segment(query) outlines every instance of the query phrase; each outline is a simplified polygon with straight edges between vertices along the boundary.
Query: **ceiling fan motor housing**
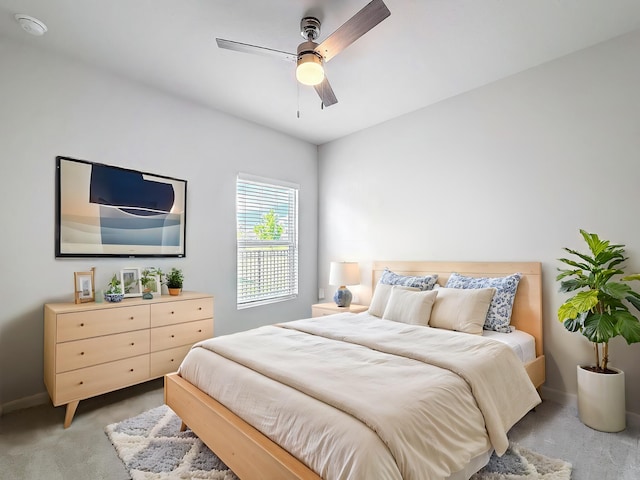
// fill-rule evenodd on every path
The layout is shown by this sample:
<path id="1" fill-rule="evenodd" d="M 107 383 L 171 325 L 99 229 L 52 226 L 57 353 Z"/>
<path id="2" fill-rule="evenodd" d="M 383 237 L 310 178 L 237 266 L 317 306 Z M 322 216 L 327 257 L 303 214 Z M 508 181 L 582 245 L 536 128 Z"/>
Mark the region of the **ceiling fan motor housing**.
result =
<path id="1" fill-rule="evenodd" d="M 302 56 L 306 54 L 312 54 L 316 55 L 320 60 L 323 57 L 319 53 L 314 50 L 319 45 L 312 41 L 306 41 L 308 42 L 303 42 L 298 46 L 297 50 L 298 60 Z"/>

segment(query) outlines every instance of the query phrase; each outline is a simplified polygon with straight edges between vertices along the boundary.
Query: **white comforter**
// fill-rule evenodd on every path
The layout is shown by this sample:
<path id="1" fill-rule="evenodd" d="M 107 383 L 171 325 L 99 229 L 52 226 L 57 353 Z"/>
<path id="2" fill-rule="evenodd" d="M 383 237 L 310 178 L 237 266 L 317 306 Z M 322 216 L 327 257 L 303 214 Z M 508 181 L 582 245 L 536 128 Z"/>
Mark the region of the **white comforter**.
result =
<path id="1" fill-rule="evenodd" d="M 482 337 L 393 322 L 366 315 L 342 314 L 263 327 L 198 343 L 179 368 L 182 376 L 218 400 L 300 459 L 325 479 L 443 479 L 463 469 L 468 462 L 492 446 L 501 455 L 508 445 L 506 431 L 540 401 L 520 361 L 508 346 Z M 211 352 L 215 352 L 215 372 L 201 366 L 204 358 L 211 362 Z"/>

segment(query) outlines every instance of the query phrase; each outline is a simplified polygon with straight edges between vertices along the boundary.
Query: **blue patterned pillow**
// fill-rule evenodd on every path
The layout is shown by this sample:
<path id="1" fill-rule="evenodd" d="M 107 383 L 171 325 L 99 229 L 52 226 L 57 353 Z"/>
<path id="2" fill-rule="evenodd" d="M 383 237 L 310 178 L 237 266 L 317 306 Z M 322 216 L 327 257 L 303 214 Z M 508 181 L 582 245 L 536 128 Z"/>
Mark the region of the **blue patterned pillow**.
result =
<path id="1" fill-rule="evenodd" d="M 399 285 L 407 287 L 414 287 L 423 290 L 432 290 L 436 284 L 438 276 L 436 275 L 418 276 L 408 276 L 396 274 L 387 268 L 386 267 L 380 279 L 380 284 L 395 285 Z"/>
<path id="2" fill-rule="evenodd" d="M 474 288 L 496 288 L 496 292 L 491 301 L 483 329 L 506 333 L 511 332 L 510 321 L 513 305 L 518 285 L 521 278 L 521 274 L 517 273 L 504 277 L 491 278 L 471 277 L 464 276 L 453 272 L 446 283 L 446 288 L 476 289 Z"/>

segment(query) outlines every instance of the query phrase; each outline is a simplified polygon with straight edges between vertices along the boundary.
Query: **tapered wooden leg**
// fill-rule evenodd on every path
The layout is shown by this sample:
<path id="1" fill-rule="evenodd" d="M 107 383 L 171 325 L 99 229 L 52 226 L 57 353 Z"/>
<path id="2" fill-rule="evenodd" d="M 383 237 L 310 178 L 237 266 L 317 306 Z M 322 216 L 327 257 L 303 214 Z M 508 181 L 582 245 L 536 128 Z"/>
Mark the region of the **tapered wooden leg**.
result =
<path id="1" fill-rule="evenodd" d="M 182 422 L 181 423 L 180 431 L 182 432 L 186 431 L 187 427 L 187 426 L 184 421 Z"/>
<path id="2" fill-rule="evenodd" d="M 77 400 L 67 404 L 66 409 L 66 411 L 64 423 L 64 427 L 65 429 L 69 427 L 72 421 L 75 414 L 77 408 L 79 404 L 79 400 Z"/>

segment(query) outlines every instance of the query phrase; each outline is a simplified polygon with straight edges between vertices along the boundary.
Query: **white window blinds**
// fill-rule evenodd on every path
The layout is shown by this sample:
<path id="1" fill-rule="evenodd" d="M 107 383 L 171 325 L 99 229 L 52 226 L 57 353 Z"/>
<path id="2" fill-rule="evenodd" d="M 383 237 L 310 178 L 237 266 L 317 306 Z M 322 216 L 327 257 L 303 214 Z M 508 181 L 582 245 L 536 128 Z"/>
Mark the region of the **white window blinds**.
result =
<path id="1" fill-rule="evenodd" d="M 243 174 L 239 174 L 237 181 L 237 307 L 242 308 L 294 298 L 298 293 L 298 186 L 290 183 Z"/>

